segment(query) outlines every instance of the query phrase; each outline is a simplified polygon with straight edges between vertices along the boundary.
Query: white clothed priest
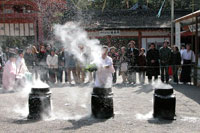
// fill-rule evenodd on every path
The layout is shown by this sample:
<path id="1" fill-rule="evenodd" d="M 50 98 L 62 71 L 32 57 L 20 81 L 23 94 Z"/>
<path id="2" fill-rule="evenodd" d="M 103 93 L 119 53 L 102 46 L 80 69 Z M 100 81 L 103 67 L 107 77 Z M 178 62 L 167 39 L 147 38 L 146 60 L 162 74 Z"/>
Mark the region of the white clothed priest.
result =
<path id="1" fill-rule="evenodd" d="M 24 77 L 26 72 L 28 72 L 28 69 L 25 63 L 24 57 L 23 50 L 19 50 L 18 53 L 19 55 L 16 61 L 17 75 L 17 76 L 22 77 Z"/>
<path id="2" fill-rule="evenodd" d="M 18 89 L 23 88 L 27 79 L 26 76 L 29 72 L 27 67 L 25 63 L 24 57 L 23 50 L 19 50 L 18 53 L 19 55 L 16 61 L 16 88 Z"/>
<path id="3" fill-rule="evenodd" d="M 102 55 L 99 60 L 98 65 L 97 64 L 98 70 L 96 71 L 95 82 L 95 87 L 100 88 L 111 88 L 112 86 L 112 77 L 113 79 L 112 75 L 115 71 L 114 67 L 113 66 L 113 62 L 112 58 L 108 56 L 108 48 L 107 46 L 103 46 L 102 51 Z"/>

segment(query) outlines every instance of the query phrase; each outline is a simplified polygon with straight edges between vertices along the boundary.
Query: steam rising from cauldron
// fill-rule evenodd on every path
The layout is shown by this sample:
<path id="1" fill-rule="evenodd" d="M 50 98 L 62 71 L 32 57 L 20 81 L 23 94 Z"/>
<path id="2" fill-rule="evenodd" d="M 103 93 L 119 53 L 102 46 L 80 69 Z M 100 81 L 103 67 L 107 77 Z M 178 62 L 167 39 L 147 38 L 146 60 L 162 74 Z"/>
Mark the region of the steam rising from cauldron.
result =
<path id="1" fill-rule="evenodd" d="M 100 57 L 102 52 L 99 40 L 95 39 L 90 39 L 88 36 L 87 32 L 82 28 L 81 27 L 79 23 L 71 22 L 69 22 L 63 25 L 58 24 L 54 26 L 54 33 L 58 40 L 60 40 L 63 46 L 66 50 L 68 52 L 71 54 L 73 54 L 79 61 L 85 65 L 90 64 L 88 63 L 95 62 L 97 65 L 99 62 L 99 57 Z M 81 52 L 83 52 L 88 56 L 88 57 L 87 61 L 81 54 Z M 81 50 L 82 47 L 82 51 Z"/>

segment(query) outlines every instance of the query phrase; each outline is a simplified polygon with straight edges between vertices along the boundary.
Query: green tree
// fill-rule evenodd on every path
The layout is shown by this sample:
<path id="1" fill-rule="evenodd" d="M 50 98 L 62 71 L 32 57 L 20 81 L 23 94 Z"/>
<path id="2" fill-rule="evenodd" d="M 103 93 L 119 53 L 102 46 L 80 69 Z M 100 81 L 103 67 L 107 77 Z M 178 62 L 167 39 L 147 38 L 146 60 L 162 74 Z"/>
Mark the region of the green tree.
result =
<path id="1" fill-rule="evenodd" d="M 141 5 L 146 5 L 151 9 L 155 10 L 155 11 L 159 10 L 160 7 L 163 1 L 164 0 L 69 0 L 79 9 L 103 9 L 101 8 L 108 9 L 124 9 L 132 7 L 132 6 L 138 2 Z M 200 9 L 200 0 L 175 0 L 175 9 L 178 10 L 192 10 L 194 6 L 194 10 Z M 171 0 L 166 0 L 164 8 L 164 10 L 170 10 L 171 6 Z"/>

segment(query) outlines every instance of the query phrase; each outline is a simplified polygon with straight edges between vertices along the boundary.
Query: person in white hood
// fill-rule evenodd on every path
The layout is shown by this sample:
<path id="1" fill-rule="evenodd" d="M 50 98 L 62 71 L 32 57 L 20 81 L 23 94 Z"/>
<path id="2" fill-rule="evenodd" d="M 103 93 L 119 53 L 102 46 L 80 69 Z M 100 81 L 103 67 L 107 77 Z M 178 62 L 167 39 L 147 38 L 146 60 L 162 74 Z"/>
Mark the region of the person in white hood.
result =
<path id="1" fill-rule="evenodd" d="M 19 49 L 21 50 L 18 50 L 18 53 L 19 55 L 16 61 L 17 75 L 17 76 L 22 77 L 24 77 L 26 72 L 28 72 L 28 69 L 25 63 L 23 50 Z"/>
<path id="2" fill-rule="evenodd" d="M 95 87 L 102 88 L 111 88 L 112 86 L 112 77 L 113 79 L 112 75 L 115 71 L 115 70 L 113 66 L 113 62 L 112 58 L 108 56 L 108 48 L 107 46 L 103 46 L 102 51 L 102 56 L 100 57 L 100 61 L 98 65 L 96 66 L 98 66 L 98 70 L 96 71 L 95 82 Z"/>

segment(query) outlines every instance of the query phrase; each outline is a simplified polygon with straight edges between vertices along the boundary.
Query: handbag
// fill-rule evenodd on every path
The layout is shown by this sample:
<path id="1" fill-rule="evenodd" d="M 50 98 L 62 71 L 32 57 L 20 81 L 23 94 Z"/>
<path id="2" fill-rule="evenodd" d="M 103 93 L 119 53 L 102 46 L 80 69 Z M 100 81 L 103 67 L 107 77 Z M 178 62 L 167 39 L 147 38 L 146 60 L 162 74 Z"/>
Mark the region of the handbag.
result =
<path id="1" fill-rule="evenodd" d="M 121 64 L 121 71 L 124 72 L 128 70 L 128 63 L 126 62 L 122 63 Z"/>
<path id="2" fill-rule="evenodd" d="M 173 74 L 172 67 L 170 65 L 168 71 L 169 76 L 172 76 Z"/>

